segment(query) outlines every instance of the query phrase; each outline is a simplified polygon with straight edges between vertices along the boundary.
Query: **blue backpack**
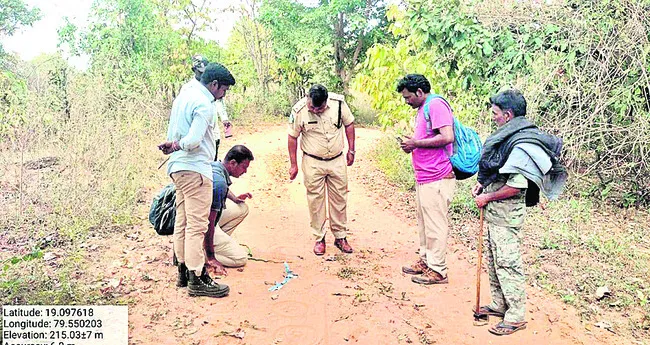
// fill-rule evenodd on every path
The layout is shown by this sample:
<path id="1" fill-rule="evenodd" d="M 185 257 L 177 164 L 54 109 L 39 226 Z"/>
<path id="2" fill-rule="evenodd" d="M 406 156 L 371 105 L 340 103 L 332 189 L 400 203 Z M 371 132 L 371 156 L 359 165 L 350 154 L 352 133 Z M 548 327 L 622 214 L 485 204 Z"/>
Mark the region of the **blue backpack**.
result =
<path id="1" fill-rule="evenodd" d="M 475 130 L 465 126 L 454 116 L 453 121 L 454 136 L 455 138 L 453 145 L 453 153 L 447 152 L 457 180 L 463 180 L 472 176 L 478 172 L 480 159 L 482 148 L 482 142 Z M 427 99 L 424 106 L 424 115 L 426 123 L 428 135 L 433 135 L 431 120 L 430 118 L 429 103 L 433 100 L 438 98 L 443 100 L 448 105 L 450 104 L 442 96 L 435 94 L 431 94 Z"/>

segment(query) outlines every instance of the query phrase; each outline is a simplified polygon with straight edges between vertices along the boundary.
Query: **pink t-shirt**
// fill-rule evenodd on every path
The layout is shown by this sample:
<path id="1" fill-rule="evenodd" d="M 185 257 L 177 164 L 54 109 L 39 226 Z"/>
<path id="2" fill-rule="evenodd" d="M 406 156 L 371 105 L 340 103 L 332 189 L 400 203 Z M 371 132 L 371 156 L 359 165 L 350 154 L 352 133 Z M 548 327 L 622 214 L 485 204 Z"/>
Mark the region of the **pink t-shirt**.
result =
<path id="1" fill-rule="evenodd" d="M 412 151 L 412 160 L 415 173 L 416 182 L 419 184 L 434 182 L 442 179 L 452 171 L 452 167 L 445 149 L 451 154 L 453 151 L 453 144 L 449 144 L 444 148 L 417 148 Z M 439 133 L 439 128 L 447 126 L 453 126 L 453 117 L 451 109 L 442 99 L 438 98 L 432 100 L 429 105 L 432 134 L 428 134 L 426 120 L 424 116 L 424 104 L 419 108 L 417 113 L 414 136 L 415 140 L 430 138 Z"/>

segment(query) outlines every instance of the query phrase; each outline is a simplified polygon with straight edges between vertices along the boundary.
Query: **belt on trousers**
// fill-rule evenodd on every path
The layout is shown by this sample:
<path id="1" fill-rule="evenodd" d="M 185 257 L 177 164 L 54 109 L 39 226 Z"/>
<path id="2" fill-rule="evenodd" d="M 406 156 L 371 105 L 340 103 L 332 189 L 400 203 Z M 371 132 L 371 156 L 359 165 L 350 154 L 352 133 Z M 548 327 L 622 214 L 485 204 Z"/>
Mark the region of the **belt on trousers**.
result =
<path id="1" fill-rule="evenodd" d="M 330 161 L 335 159 L 342 155 L 342 152 L 341 152 L 335 156 L 330 158 L 324 158 L 309 154 L 309 153 L 303 151 L 304 154 L 315 159 L 322 161 Z"/>

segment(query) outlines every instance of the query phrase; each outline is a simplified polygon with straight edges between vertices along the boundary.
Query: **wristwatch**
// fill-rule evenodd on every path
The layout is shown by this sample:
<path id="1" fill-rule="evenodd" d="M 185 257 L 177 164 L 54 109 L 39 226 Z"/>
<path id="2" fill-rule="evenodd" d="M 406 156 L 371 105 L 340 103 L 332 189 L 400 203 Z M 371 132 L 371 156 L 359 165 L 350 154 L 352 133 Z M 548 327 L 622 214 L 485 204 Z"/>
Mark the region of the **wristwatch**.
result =
<path id="1" fill-rule="evenodd" d="M 347 152 L 353 155 L 355 155 L 355 151 L 351 150 L 350 150 Z"/>

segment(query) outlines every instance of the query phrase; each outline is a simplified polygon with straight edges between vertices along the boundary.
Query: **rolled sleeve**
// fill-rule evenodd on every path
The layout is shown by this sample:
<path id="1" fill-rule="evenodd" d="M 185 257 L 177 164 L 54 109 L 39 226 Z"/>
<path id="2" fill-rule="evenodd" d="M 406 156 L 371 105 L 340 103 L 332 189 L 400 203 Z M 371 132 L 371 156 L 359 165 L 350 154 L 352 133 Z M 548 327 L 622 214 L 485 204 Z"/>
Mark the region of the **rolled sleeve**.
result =
<path id="1" fill-rule="evenodd" d="M 290 123 L 288 129 L 288 134 L 293 137 L 295 138 L 299 137 L 300 134 L 302 130 L 302 123 L 300 118 L 299 113 L 292 111 L 290 119 Z"/>

